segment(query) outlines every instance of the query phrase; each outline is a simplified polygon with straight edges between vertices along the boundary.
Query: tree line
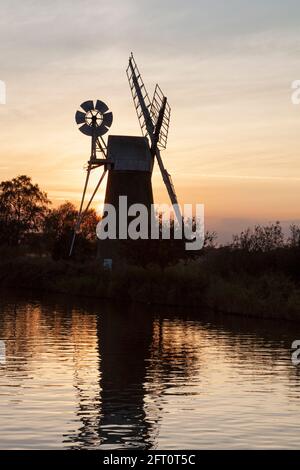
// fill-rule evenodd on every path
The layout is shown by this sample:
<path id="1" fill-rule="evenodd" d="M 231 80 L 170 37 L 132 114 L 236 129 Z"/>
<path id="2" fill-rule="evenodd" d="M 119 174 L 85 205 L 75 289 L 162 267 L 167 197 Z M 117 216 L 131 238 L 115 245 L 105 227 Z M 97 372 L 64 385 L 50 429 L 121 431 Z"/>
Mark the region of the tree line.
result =
<path id="1" fill-rule="evenodd" d="M 11 247 L 25 246 L 30 250 L 42 253 L 50 253 L 54 259 L 66 258 L 69 250 L 71 240 L 78 214 L 74 204 L 67 202 L 56 208 L 51 207 L 51 202 L 45 192 L 41 190 L 38 184 L 34 184 L 29 176 L 22 175 L 0 183 L 0 245 Z M 91 255 L 95 251 L 96 239 L 95 227 L 99 221 L 99 217 L 94 209 L 90 209 L 83 220 L 77 239 L 77 254 L 86 256 Z"/>
<path id="2" fill-rule="evenodd" d="M 30 251 L 41 254 L 50 254 L 55 260 L 67 258 L 78 214 L 75 205 L 67 201 L 54 209 L 45 191 L 41 190 L 38 184 L 34 184 L 29 176 L 22 175 L 0 183 L 0 245 L 10 247 L 23 247 Z M 201 256 L 209 251 L 220 251 L 256 253 L 267 253 L 288 248 L 295 249 L 300 249 L 300 227 L 296 225 L 290 226 L 290 234 L 287 240 L 284 236 L 283 230 L 279 222 L 265 226 L 257 225 L 252 229 L 249 228 L 237 235 L 233 235 L 233 241 L 224 248 L 216 245 L 217 234 L 213 232 L 206 232 L 204 248 L 201 252 L 185 252 L 184 243 L 177 240 L 157 240 L 150 243 L 140 240 L 133 242 L 125 241 L 122 248 L 124 256 L 135 264 L 146 264 L 155 263 L 164 266 L 175 263 L 182 259 Z M 83 218 L 76 242 L 75 258 L 84 259 L 95 256 L 97 243 L 95 228 L 100 218 L 94 209 L 89 209 Z"/>

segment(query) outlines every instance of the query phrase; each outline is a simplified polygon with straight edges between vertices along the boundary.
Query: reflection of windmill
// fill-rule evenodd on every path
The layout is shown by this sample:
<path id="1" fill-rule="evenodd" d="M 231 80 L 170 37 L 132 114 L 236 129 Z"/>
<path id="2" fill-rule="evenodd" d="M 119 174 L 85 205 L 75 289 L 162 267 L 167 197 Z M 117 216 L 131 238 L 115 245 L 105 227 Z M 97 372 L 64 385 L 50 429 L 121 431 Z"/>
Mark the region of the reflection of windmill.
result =
<path id="1" fill-rule="evenodd" d="M 79 229 L 82 217 L 89 207 L 107 172 L 108 174 L 105 203 L 114 206 L 117 215 L 116 220 L 118 226 L 119 214 L 119 196 L 126 196 L 128 206 L 139 203 L 147 206 L 149 216 L 153 202 L 153 196 L 151 179 L 154 161 L 156 159 L 166 187 L 178 221 L 182 220 L 178 205 L 177 198 L 171 178 L 164 166 L 161 156 L 161 149 L 166 149 L 170 119 L 170 107 L 165 96 L 157 84 L 151 103 L 132 53 L 131 53 L 127 74 L 135 105 L 142 131 L 144 137 L 128 136 L 109 136 L 107 146 L 102 137 L 112 123 L 112 115 L 104 103 L 97 101 L 96 105 L 90 100 L 81 105 L 84 111 L 77 111 L 76 116 L 76 123 L 81 125 L 80 129 L 83 133 L 92 137 L 92 147 L 91 158 L 88 163 L 86 182 L 83 193 L 80 209 L 70 253 L 72 253 L 76 233 Z M 82 211 L 89 178 L 91 170 L 104 164 L 104 171 L 84 212 Z M 101 259 L 112 259 L 119 256 L 119 247 L 118 240 L 107 239 L 100 242 L 98 254 Z M 97 158 L 97 151 L 102 152 L 102 158 Z"/>

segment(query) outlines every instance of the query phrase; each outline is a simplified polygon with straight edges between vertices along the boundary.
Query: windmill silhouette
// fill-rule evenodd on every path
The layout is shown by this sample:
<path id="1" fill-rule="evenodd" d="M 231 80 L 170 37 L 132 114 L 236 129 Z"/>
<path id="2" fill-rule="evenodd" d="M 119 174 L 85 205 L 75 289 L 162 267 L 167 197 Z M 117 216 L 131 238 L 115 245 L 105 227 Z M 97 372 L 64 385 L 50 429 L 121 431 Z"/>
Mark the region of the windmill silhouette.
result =
<path id="1" fill-rule="evenodd" d="M 97 100 L 95 105 L 91 99 L 81 104 L 81 110 L 78 110 L 75 115 L 75 121 L 80 126 L 79 130 L 84 134 L 91 137 L 91 155 L 87 167 L 87 173 L 78 216 L 70 249 L 69 255 L 71 256 L 73 251 L 76 235 L 79 230 L 82 219 L 88 210 L 105 176 L 108 169 L 107 154 L 107 149 L 106 144 L 102 136 L 107 133 L 113 122 L 113 114 L 109 110 L 108 106 L 104 102 Z M 92 170 L 101 166 L 104 166 L 104 170 L 85 209 L 83 212 L 83 207 L 86 193 L 90 176 Z M 99 151 L 102 155 L 102 158 L 97 158 Z"/>
<path id="2" fill-rule="evenodd" d="M 165 149 L 167 145 L 171 110 L 167 100 L 160 87 L 157 85 L 151 102 L 133 55 L 132 53 L 129 58 L 129 64 L 126 72 L 143 137 L 110 135 L 106 144 L 102 136 L 108 131 L 113 121 L 113 116 L 106 104 L 98 100 L 95 105 L 93 101 L 86 101 L 80 106 L 83 110 L 77 111 L 75 118 L 81 132 L 91 137 L 91 155 L 87 168 L 87 174 L 78 217 L 70 250 L 70 256 L 73 251 L 76 234 L 79 230 L 82 219 L 89 208 L 106 174 L 108 174 L 105 198 L 105 204 L 110 204 L 114 206 L 118 216 L 119 206 L 119 196 L 127 196 L 128 205 L 141 204 L 147 207 L 149 215 L 153 201 L 153 195 L 151 178 L 155 159 L 157 162 L 177 219 L 181 223 L 182 218 L 174 186 L 170 175 L 164 166 L 161 155 L 161 150 Z M 118 240 L 107 240 L 99 241 L 98 257 L 108 261 L 118 257 Z M 85 209 L 83 207 L 88 184 L 91 171 L 101 166 L 105 168 Z M 97 158 L 100 152 L 102 158 Z"/>

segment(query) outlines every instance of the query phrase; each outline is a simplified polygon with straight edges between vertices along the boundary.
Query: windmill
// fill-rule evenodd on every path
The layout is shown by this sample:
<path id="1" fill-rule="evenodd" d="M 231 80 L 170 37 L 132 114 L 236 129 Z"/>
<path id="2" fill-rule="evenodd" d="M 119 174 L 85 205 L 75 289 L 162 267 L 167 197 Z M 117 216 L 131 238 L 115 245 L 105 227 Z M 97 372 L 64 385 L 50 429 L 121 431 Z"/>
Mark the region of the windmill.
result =
<path id="1" fill-rule="evenodd" d="M 104 103 L 98 100 L 94 105 L 93 101 L 85 101 L 81 106 L 82 110 L 77 111 L 75 118 L 81 132 L 91 137 L 91 156 L 88 162 L 86 179 L 78 217 L 70 250 L 70 256 L 73 250 L 76 234 L 79 230 L 83 216 L 89 208 L 107 172 L 108 173 L 105 202 L 114 206 L 118 213 L 119 197 L 123 195 L 127 197 L 129 206 L 136 203 L 144 204 L 150 210 L 153 203 L 153 198 L 151 178 L 155 159 L 156 159 L 177 219 L 181 224 L 182 218 L 177 198 L 172 180 L 162 161 L 161 152 L 167 145 L 171 109 L 166 98 L 158 85 L 157 85 L 151 102 L 133 55 L 131 53 L 127 70 L 127 75 L 143 137 L 129 136 L 116 136 L 110 135 L 106 145 L 102 135 L 108 132 L 113 120 L 112 114 Z M 85 210 L 83 210 L 84 201 L 91 171 L 100 166 L 104 166 L 104 170 Z M 98 257 L 111 260 L 117 253 L 116 246 L 119 240 L 105 240 L 105 245 L 101 240 L 98 251 Z M 97 153 L 101 153 L 102 158 L 97 158 Z"/>
<path id="2" fill-rule="evenodd" d="M 103 101 L 97 100 L 95 104 L 91 99 L 81 104 L 80 108 L 82 108 L 75 113 L 75 121 L 79 126 L 79 130 L 84 134 L 91 137 L 91 155 L 87 165 L 87 173 L 82 197 L 78 216 L 75 227 L 69 255 L 71 256 L 73 251 L 76 235 L 80 228 L 81 221 L 88 210 L 104 178 L 109 167 L 109 162 L 107 159 L 107 148 L 104 140 L 103 135 L 107 133 L 113 122 L 113 114 L 109 110 L 108 106 Z M 104 170 L 85 209 L 83 211 L 84 202 L 90 176 L 92 170 L 93 170 L 101 166 L 104 166 Z M 102 158 L 97 158 L 98 153 L 102 153 Z"/>

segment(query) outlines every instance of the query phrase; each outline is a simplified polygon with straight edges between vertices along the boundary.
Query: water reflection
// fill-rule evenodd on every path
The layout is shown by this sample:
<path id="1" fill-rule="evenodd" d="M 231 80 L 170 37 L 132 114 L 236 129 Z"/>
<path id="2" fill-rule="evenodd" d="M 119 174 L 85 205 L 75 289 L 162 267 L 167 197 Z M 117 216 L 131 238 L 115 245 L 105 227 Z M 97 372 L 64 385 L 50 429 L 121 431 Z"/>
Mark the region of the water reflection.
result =
<path id="1" fill-rule="evenodd" d="M 15 292 L 1 292 L 0 338 L 6 341 L 7 363 L 0 367 L 0 448 L 143 448 L 224 448 L 295 447 L 298 441 L 300 412 L 299 369 L 291 365 L 291 342 L 300 334 L 297 325 L 213 315 L 196 312 L 151 309 L 140 305 L 118 305 L 90 300 L 28 296 Z"/>
<path id="2" fill-rule="evenodd" d="M 101 394 L 102 402 L 99 434 L 104 446 L 115 447 L 141 447 L 150 448 L 154 445 L 153 438 L 153 428 L 156 424 L 148 422 L 144 408 L 146 364 L 150 354 L 152 331 L 152 320 L 150 315 L 144 315 L 139 311 L 120 309 L 112 315 L 110 310 L 104 311 L 98 322 L 98 337 L 101 362 Z"/>

